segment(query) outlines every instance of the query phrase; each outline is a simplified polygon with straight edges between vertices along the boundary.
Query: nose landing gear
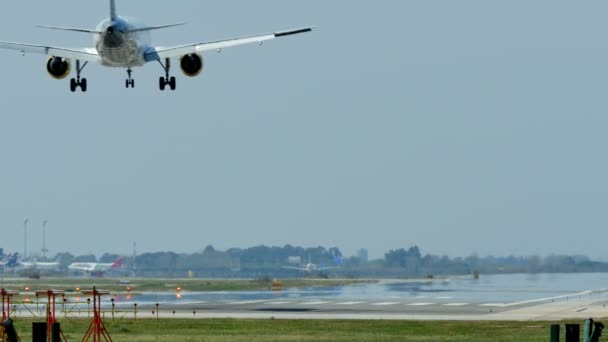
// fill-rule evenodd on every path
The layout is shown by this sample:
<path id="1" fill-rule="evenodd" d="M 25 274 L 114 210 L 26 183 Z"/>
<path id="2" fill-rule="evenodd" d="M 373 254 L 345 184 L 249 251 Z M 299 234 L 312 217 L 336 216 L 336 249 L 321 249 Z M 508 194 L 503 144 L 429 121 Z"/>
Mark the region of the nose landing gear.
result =
<path id="1" fill-rule="evenodd" d="M 128 79 L 126 79 L 125 84 L 126 88 L 134 88 L 135 86 L 135 81 L 136 80 L 132 79 L 132 70 L 133 69 L 129 68 L 127 70 L 128 75 Z"/>

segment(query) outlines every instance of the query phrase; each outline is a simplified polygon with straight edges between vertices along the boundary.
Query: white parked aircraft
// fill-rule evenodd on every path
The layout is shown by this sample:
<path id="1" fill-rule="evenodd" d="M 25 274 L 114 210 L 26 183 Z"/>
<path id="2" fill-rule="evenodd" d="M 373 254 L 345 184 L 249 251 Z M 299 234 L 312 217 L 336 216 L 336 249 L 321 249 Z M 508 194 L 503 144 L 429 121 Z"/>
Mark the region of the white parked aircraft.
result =
<path id="1" fill-rule="evenodd" d="M 34 270 L 55 271 L 59 271 L 59 270 L 61 266 L 59 262 L 39 262 L 35 260 L 33 261 L 24 261 L 19 263 L 19 267 L 20 265 L 23 269 L 30 270 Z"/>
<path id="2" fill-rule="evenodd" d="M 80 272 L 94 276 L 102 276 L 104 272 L 105 272 L 111 269 L 119 268 L 123 265 L 124 258 L 119 258 L 112 263 L 101 263 L 79 262 L 73 263 L 68 266 L 68 269 L 71 271 Z"/>
<path id="3" fill-rule="evenodd" d="M 103 66 L 125 68 L 128 76 L 124 86 L 133 88 L 135 84 L 132 74 L 132 68 L 141 66 L 150 62 L 158 62 L 165 71 L 165 76 L 159 78 L 159 88 L 164 91 L 168 85 L 171 90 L 176 90 L 176 81 L 175 77 L 170 76 L 171 58 L 180 58 L 180 68 L 186 76 L 193 77 L 199 75 L 203 70 L 204 65 L 201 53 L 214 50 L 219 52 L 224 48 L 253 43 L 261 44 L 265 41 L 311 31 L 312 27 L 291 30 L 267 34 L 215 41 L 166 47 L 151 46 L 150 31 L 182 25 L 178 24 L 158 26 L 146 26 L 136 23 L 133 19 L 117 15 L 115 0 L 110 0 L 110 18 L 103 21 L 94 30 L 51 26 L 39 26 L 44 28 L 93 34 L 95 41 L 95 48 L 70 48 L 9 42 L 0 42 L 0 48 L 16 50 L 22 53 L 38 53 L 50 56 L 46 64 L 46 68 L 51 77 L 58 79 L 65 79 L 70 73 L 72 60 L 75 61 L 76 78 L 71 79 L 70 88 L 73 93 L 78 87 L 85 93 L 87 89 L 87 78 L 81 78 L 81 74 L 86 65 L 90 62 L 99 64 Z"/>

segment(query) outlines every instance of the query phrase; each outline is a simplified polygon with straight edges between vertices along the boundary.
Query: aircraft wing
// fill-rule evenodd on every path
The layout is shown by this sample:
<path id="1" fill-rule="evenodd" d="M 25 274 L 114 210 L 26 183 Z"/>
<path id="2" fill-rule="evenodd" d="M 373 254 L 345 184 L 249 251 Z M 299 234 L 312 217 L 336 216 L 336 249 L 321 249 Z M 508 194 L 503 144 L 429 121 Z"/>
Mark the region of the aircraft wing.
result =
<path id="1" fill-rule="evenodd" d="M 78 49 L 48 46 L 17 43 L 0 41 L 0 48 L 4 49 L 20 51 L 22 53 L 36 53 L 65 58 L 98 63 L 101 59 L 99 55 L 95 49 L 91 48 Z"/>
<path id="2" fill-rule="evenodd" d="M 311 32 L 313 28 L 310 27 L 304 28 L 259 35 L 216 41 L 170 47 L 157 47 L 152 49 L 145 54 L 146 61 L 154 61 L 169 58 L 180 57 L 188 54 L 197 53 L 201 53 L 207 51 L 220 50 L 225 48 L 248 44 L 259 43 L 278 38 L 304 33 Z"/>
<path id="3" fill-rule="evenodd" d="M 306 268 L 296 267 L 288 266 L 284 266 L 281 268 L 291 270 L 306 271 Z"/>

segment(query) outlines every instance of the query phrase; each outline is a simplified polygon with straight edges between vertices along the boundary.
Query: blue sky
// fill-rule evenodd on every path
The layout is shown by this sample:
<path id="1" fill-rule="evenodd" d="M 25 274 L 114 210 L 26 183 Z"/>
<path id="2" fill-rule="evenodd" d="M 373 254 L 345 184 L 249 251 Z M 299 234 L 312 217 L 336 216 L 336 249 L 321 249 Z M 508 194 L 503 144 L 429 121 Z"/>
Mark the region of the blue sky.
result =
<path id="1" fill-rule="evenodd" d="M 349 254 L 365 246 L 375 258 L 389 249 L 419 245 L 424 252 L 462 256 L 472 254 L 585 254 L 605 259 L 608 190 L 606 153 L 608 53 L 605 42 L 607 3 L 545 0 L 496 2 L 466 1 L 207 1 L 182 0 L 164 4 L 118 0 L 118 13 L 136 17 L 151 25 L 187 21 L 189 26 L 154 33 L 154 40 L 159 46 L 204 41 L 311 25 L 320 26 L 314 33 L 205 55 L 206 70 L 199 78 L 187 79 L 176 69 L 179 91 L 160 93 L 156 86 L 163 69 L 153 64 L 134 71 L 137 89 L 124 89 L 125 70 L 89 66 L 85 70 L 90 92 L 71 94 L 67 82 L 49 79 L 44 68 L 45 57 L 0 51 L 4 72 L 0 88 L 3 110 L 0 119 L 0 224 L 4 249 L 23 251 L 23 218 L 30 218 L 30 250 L 41 249 L 41 220 L 48 219 L 48 245 L 52 252 L 69 250 L 75 253 L 130 252 L 134 240 L 140 251 L 199 251 L 209 244 L 221 248 L 272 245 L 339 246 Z M 107 1 L 62 0 L 58 2 L 23 1 L 6 3 L 0 15 L 0 40 L 71 46 L 93 46 L 91 36 L 36 29 L 37 24 L 94 28 L 109 13 Z"/>

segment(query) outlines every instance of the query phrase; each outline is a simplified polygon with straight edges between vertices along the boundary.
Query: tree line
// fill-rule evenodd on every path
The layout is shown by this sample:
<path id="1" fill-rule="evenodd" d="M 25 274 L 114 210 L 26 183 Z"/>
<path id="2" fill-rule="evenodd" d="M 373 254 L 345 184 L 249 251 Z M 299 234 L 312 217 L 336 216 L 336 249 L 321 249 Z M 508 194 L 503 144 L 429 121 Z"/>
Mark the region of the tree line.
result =
<path id="1" fill-rule="evenodd" d="M 380 277 L 429 277 L 442 275 L 489 274 L 514 273 L 608 272 L 608 263 L 591 260 L 584 256 L 573 256 L 553 255 L 544 257 L 536 256 L 519 257 L 515 256 L 500 257 L 492 256 L 480 257 L 475 255 L 451 258 L 447 256 L 423 254 L 418 246 L 387 251 L 383 258 L 367 261 L 355 256 L 345 258 L 339 248 L 314 247 L 309 248 L 287 245 L 282 247 L 270 246 L 259 246 L 243 249 L 235 247 L 222 252 L 209 245 L 201 251 L 196 253 L 157 252 L 124 257 L 125 262 L 117 275 L 131 275 L 143 277 L 222 277 L 226 278 L 261 277 L 291 277 L 303 274 L 303 272 L 287 268 L 289 260 L 300 260 L 301 265 L 307 264 L 309 260 L 319 266 L 333 267 L 331 270 L 315 272 L 326 276 L 367 278 Z M 69 265 L 74 262 L 92 262 L 111 263 L 121 256 L 111 253 L 106 253 L 98 258 L 93 254 L 76 256 L 69 253 L 58 253 L 55 259 L 66 273 Z"/>

